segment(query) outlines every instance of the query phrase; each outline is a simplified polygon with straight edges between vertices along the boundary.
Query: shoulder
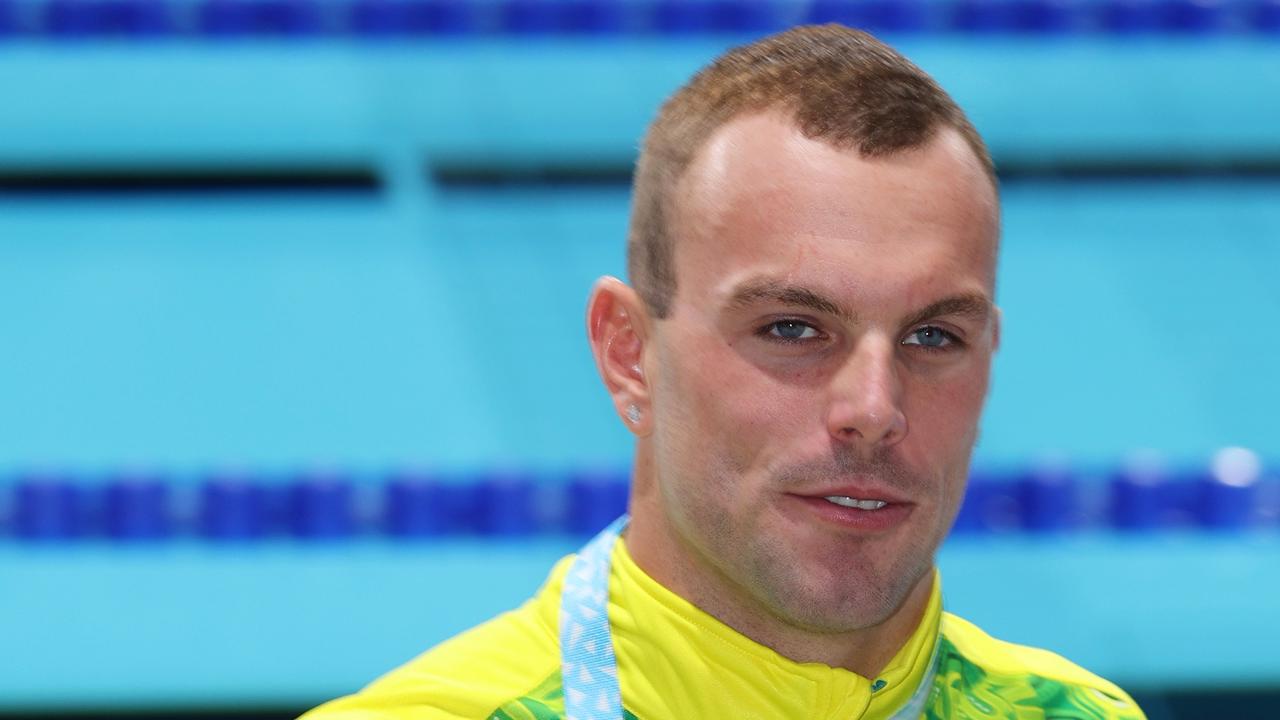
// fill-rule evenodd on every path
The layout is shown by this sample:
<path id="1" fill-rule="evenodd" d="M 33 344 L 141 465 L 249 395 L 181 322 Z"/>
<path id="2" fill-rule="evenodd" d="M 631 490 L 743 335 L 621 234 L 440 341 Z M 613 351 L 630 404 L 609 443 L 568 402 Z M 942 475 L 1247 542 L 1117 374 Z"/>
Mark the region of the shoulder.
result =
<path id="1" fill-rule="evenodd" d="M 300 720 L 467 720 L 525 718 L 518 710 L 528 707 L 534 710 L 528 717 L 544 717 L 536 710 L 550 699 L 541 697 L 559 689 L 559 656 L 556 620 L 560 583 L 568 566 L 569 557 L 558 562 L 538 594 L 515 610 L 503 614 L 466 631 L 429 650 L 383 676 L 356 693 L 325 704 L 304 715 Z M 503 712 L 506 707 L 516 708 L 518 714 Z"/>
<path id="2" fill-rule="evenodd" d="M 943 613 L 941 626 L 939 686 L 958 695 L 953 700 L 973 700 L 1011 706 L 1034 706 L 1058 711 L 1053 717 L 1117 720 L 1142 720 L 1146 717 L 1127 693 L 1113 683 L 1047 650 L 1010 643 L 993 638 L 975 625 L 950 613 Z"/>

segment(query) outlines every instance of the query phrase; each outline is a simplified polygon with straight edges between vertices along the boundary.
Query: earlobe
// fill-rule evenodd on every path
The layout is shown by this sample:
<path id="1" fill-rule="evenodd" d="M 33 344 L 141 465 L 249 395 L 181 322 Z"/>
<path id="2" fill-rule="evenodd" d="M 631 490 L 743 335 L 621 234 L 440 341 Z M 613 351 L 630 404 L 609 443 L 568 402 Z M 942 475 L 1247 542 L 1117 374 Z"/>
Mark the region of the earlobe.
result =
<path id="1" fill-rule="evenodd" d="M 617 278 L 605 277 L 597 281 L 592 291 L 588 306 L 587 321 L 588 337 L 598 370 L 613 401 L 615 409 L 630 431 L 638 435 L 646 435 L 651 427 L 649 407 L 649 390 L 643 367 L 643 352 L 647 335 L 648 316 L 645 306 L 635 291 Z"/>

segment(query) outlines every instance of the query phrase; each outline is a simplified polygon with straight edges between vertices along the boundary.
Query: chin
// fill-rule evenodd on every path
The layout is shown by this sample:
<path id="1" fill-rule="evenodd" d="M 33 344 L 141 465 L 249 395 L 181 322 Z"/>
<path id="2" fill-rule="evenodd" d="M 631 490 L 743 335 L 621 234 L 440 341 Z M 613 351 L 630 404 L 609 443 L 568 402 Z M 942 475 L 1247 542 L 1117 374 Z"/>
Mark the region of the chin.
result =
<path id="1" fill-rule="evenodd" d="M 880 625 L 892 616 L 897 606 L 886 597 L 837 597 L 826 596 L 801 599 L 793 598 L 782 607 L 775 608 L 775 613 L 790 625 L 815 633 L 832 634 L 848 633 Z"/>
<path id="2" fill-rule="evenodd" d="M 810 567 L 807 576 L 796 576 L 788 587 L 793 590 L 778 599 L 777 607 L 798 626 L 829 633 L 849 632 L 879 625 L 894 616 L 904 605 L 921 580 L 928 575 L 932 567 L 931 557 L 925 555 L 916 560 L 916 553 L 908 551 L 911 560 L 885 567 L 868 566 L 866 559 L 859 559 L 858 567 L 851 567 L 847 561 L 836 566 Z"/>
<path id="3" fill-rule="evenodd" d="M 789 625 L 814 632 L 829 633 L 845 632 L 875 625 L 891 615 L 896 606 L 893 588 L 886 586 L 880 574 L 862 569 L 851 571 L 848 567 L 836 568 L 819 563 L 789 562 L 775 556 L 756 566 L 752 573 L 752 590 L 760 603 L 770 609 L 772 614 Z"/>
<path id="4" fill-rule="evenodd" d="M 903 603 L 910 592 L 911 584 L 900 582 L 882 582 L 876 585 L 857 589 L 854 595 L 842 598 L 846 611 L 853 622 L 856 622 L 858 627 L 866 627 L 878 625 L 892 616 Z"/>

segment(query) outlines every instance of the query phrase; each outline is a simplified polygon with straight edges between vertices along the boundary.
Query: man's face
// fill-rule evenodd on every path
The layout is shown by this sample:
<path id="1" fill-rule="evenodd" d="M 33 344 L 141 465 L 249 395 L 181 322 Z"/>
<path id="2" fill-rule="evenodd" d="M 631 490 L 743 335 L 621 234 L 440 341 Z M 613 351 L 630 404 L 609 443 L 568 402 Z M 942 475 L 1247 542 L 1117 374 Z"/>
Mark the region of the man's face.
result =
<path id="1" fill-rule="evenodd" d="M 681 547 L 777 618 L 796 626 L 828 633 L 878 625 L 893 614 L 927 571 L 960 503 L 998 334 L 993 292 L 998 213 L 994 189 L 958 133 L 946 129 L 921 148 L 871 160 L 805 137 L 783 115 L 765 112 L 736 119 L 714 133 L 674 190 L 676 292 L 668 318 L 655 322 L 644 356 L 654 415 L 652 450 L 662 513 Z"/>

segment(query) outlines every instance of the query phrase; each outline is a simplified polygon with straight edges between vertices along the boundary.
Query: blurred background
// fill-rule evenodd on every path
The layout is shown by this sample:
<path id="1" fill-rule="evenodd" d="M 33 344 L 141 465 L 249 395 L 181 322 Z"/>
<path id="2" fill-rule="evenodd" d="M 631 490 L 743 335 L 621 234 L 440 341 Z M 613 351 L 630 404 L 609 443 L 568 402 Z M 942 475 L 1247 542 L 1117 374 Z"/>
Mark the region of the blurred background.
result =
<path id="1" fill-rule="evenodd" d="M 597 380 L 582 330 L 586 293 L 598 274 L 622 274 L 630 172 L 639 138 L 663 97 L 724 48 L 800 22 L 839 21 L 877 32 L 941 80 L 986 135 L 1002 175 L 1005 230 L 999 291 L 1006 329 L 966 506 L 941 556 L 947 606 L 1003 639 L 1049 647 L 1132 690 L 1152 718 L 1280 718 L 1280 442 L 1274 417 L 1280 405 L 1280 0 L 0 0 L 0 717 L 285 718 L 357 687 L 446 637 L 528 598 L 553 564 L 624 508 L 630 444 Z"/>

